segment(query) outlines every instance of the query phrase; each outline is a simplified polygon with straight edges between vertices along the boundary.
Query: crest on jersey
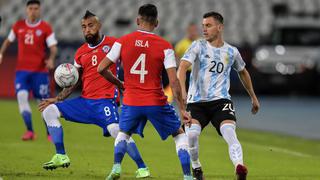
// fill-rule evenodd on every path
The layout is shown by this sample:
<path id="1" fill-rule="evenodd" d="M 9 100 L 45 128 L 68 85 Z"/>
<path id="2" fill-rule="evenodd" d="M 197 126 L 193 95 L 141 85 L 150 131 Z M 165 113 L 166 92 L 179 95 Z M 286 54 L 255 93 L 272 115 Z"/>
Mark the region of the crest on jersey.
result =
<path id="1" fill-rule="evenodd" d="M 42 32 L 39 28 L 37 31 L 36 29 L 36 34 L 37 36 L 41 36 Z"/>
<path id="2" fill-rule="evenodd" d="M 109 52 L 110 48 L 108 45 L 104 45 L 106 46 L 103 46 L 102 50 L 107 54 Z"/>

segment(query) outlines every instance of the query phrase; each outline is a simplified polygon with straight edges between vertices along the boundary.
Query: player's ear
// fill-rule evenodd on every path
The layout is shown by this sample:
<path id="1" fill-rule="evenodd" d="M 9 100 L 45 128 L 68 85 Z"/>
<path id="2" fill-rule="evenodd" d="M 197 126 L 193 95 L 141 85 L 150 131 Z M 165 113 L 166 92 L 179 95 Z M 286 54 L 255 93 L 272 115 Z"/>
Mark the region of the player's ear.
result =
<path id="1" fill-rule="evenodd" d="M 219 32 L 222 32 L 224 28 L 223 24 L 219 24 L 218 27 Z"/>
<path id="2" fill-rule="evenodd" d="M 155 28 L 158 26 L 159 22 L 157 19 L 155 23 Z"/>
<path id="3" fill-rule="evenodd" d="M 140 20 L 138 16 L 136 19 L 136 23 L 139 27 L 140 23 Z"/>

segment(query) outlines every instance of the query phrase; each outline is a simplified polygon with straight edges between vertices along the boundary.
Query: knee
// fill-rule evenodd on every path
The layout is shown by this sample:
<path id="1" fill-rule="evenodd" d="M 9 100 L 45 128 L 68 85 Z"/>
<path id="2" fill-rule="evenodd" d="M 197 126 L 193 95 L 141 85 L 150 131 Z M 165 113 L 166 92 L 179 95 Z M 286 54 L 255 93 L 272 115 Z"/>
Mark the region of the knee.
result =
<path id="1" fill-rule="evenodd" d="M 107 128 L 110 135 L 114 138 L 116 138 L 119 132 L 119 125 L 115 123 L 113 123 L 109 125 L 108 124 Z"/>
<path id="2" fill-rule="evenodd" d="M 28 102 L 28 93 L 29 95 L 28 91 L 24 90 L 21 90 L 17 92 L 17 98 L 19 106 L 19 108 L 20 112 L 27 111 L 31 111 L 31 109 Z"/>
<path id="3" fill-rule="evenodd" d="M 201 132 L 201 126 L 197 124 L 192 124 L 191 127 L 186 127 L 186 133 L 189 141 L 189 145 L 192 147 L 193 145 L 194 147 L 196 142 L 197 142 Z"/>
<path id="4" fill-rule="evenodd" d="M 56 105 L 54 104 L 50 104 L 50 105 L 46 107 L 42 113 L 43 118 L 45 121 L 47 125 L 47 126 L 60 127 L 61 125 L 58 119 L 60 117 L 60 113 Z"/>

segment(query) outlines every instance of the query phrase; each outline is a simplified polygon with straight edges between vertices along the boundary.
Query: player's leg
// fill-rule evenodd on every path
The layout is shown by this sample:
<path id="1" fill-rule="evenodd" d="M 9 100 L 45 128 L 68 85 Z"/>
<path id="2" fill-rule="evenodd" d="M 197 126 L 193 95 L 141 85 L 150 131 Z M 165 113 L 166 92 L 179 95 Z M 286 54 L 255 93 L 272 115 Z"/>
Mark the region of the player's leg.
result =
<path id="1" fill-rule="evenodd" d="M 36 137 L 33 131 L 32 122 L 32 113 L 28 99 L 29 95 L 30 86 L 30 82 L 29 80 L 30 74 L 29 72 L 21 71 L 17 71 L 16 73 L 15 84 L 16 94 L 19 107 L 19 111 L 24 121 L 27 130 L 22 137 L 22 140 L 32 140 Z"/>
<path id="2" fill-rule="evenodd" d="M 235 167 L 236 171 L 237 177 L 239 180 L 246 179 L 246 176 L 248 172 L 246 167 L 244 166 L 243 161 L 243 153 L 241 145 L 237 137 L 236 132 L 236 126 L 234 121 L 230 120 L 225 120 L 221 123 L 220 130 L 220 131 L 225 141 L 227 142 L 229 151 L 229 156 Z"/>
<path id="3" fill-rule="evenodd" d="M 34 73 L 32 74 L 31 83 L 31 88 L 34 96 L 37 100 L 39 102 L 43 99 L 49 98 L 50 94 L 49 83 L 49 74 L 47 73 Z M 46 129 L 47 137 L 50 142 L 51 139 L 51 135 L 50 137 L 49 132 L 45 123 L 45 121 L 43 121 Z"/>
<path id="4" fill-rule="evenodd" d="M 216 102 L 215 110 L 213 110 L 214 115 L 211 117 L 213 117 L 211 122 L 216 128 L 217 132 L 221 135 L 228 145 L 229 156 L 231 160 L 235 167 L 237 178 L 243 180 L 241 179 L 246 179 L 246 176 L 248 172 L 246 167 L 244 166 L 243 161 L 243 153 L 241 145 L 237 137 L 236 132 L 236 121 L 235 112 L 232 101 L 226 99 L 222 99 L 217 101 Z"/>
<path id="5" fill-rule="evenodd" d="M 182 169 L 184 175 L 184 179 L 192 179 L 191 173 L 190 170 L 190 157 L 188 151 L 188 139 L 182 128 L 180 128 L 181 123 L 179 119 L 174 110 L 173 106 L 169 105 L 166 105 L 162 106 L 153 106 L 148 108 L 148 118 L 155 128 L 159 134 L 163 141 L 164 140 L 169 136 L 171 135 L 175 138 L 174 139 L 176 146 L 176 150 Z"/>
<path id="6" fill-rule="evenodd" d="M 189 126 L 191 127 L 185 126 L 185 130 L 188 137 L 189 152 L 190 154 L 191 162 L 192 166 L 193 176 L 196 180 L 202 180 L 205 178 L 204 177 L 201 165 L 199 158 L 199 137 L 201 132 L 203 128 L 205 128 L 210 121 L 211 120 L 207 118 L 206 109 L 206 105 L 197 103 L 198 104 L 189 104 L 187 110 L 191 112 L 191 116 L 195 119 L 192 119 L 192 124 Z"/>
<path id="7" fill-rule="evenodd" d="M 146 119 L 141 114 L 143 113 L 143 109 L 139 109 L 139 107 L 136 107 L 123 105 L 121 111 L 122 109 L 122 112 L 120 116 L 119 125 L 120 131 L 117 136 L 115 140 L 114 147 L 114 163 L 111 171 L 107 177 L 107 180 L 119 179 L 120 178 L 121 168 L 121 164 L 124 156 L 127 151 L 128 145 L 129 140 L 132 133 L 137 133 L 141 135 L 142 135 L 143 129 L 146 123 Z"/>
<path id="8" fill-rule="evenodd" d="M 66 154 L 65 151 L 63 139 L 63 131 L 59 118 L 61 114 L 58 108 L 55 104 L 52 104 L 47 107 L 44 110 L 42 114 L 43 117 L 47 126 L 49 132 L 51 136 L 56 149 L 56 153 L 50 161 L 46 163 L 44 163 L 43 168 L 47 169 L 55 169 L 59 167 L 68 167 L 70 164 L 70 160 Z"/>
<path id="9" fill-rule="evenodd" d="M 129 156 L 133 159 L 138 167 L 138 169 L 136 172 L 136 177 L 139 178 L 144 178 L 150 176 L 150 173 L 144 162 L 132 137 L 130 137 L 128 141 L 127 139 L 127 152 Z M 116 138 L 119 132 L 119 124 L 117 123 L 113 123 L 109 125 L 108 124 L 107 128 L 109 132 L 112 137 Z"/>

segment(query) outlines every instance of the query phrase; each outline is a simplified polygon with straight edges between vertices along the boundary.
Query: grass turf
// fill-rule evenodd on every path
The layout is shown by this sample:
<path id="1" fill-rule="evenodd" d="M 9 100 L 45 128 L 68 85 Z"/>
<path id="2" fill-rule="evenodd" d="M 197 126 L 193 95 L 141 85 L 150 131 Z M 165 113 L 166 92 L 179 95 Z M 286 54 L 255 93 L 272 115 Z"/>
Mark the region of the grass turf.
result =
<path id="1" fill-rule="evenodd" d="M 61 120 L 64 130 L 65 145 L 67 153 L 71 160 L 71 166 L 66 169 L 59 169 L 52 171 L 47 171 L 41 168 L 43 163 L 50 160 L 55 153 L 54 147 L 46 138 L 44 126 L 40 114 L 36 109 L 36 103 L 32 102 L 34 128 L 37 134 L 37 139 L 32 142 L 24 142 L 19 139 L 24 131 L 24 126 L 18 110 L 17 101 L 0 100 L 0 107 L 0 177 L 4 180 L 44 180 L 48 179 L 57 180 L 104 179 L 111 169 L 113 160 L 113 138 L 106 138 L 102 136 L 102 131 L 98 126 L 79 124 Z M 280 180 L 320 179 L 320 141 L 308 140 L 269 133 L 238 129 L 238 136 L 243 148 L 245 162 L 249 170 L 249 174 L 248 179 L 257 180 L 279 179 Z M 145 132 L 145 138 L 141 138 L 135 135 L 134 138 L 147 165 L 151 171 L 152 179 L 174 180 L 178 179 L 182 179 L 182 173 L 175 150 L 174 140 L 170 137 L 165 141 L 162 141 L 152 126 L 148 123 Z M 210 124 L 203 132 L 200 139 L 200 158 L 206 178 L 207 180 L 216 179 L 234 179 L 234 168 L 228 156 L 227 144 L 217 134 Z M 134 173 L 136 169 L 135 163 L 126 156 L 122 165 L 123 173 L 121 179 L 134 179 Z"/>

